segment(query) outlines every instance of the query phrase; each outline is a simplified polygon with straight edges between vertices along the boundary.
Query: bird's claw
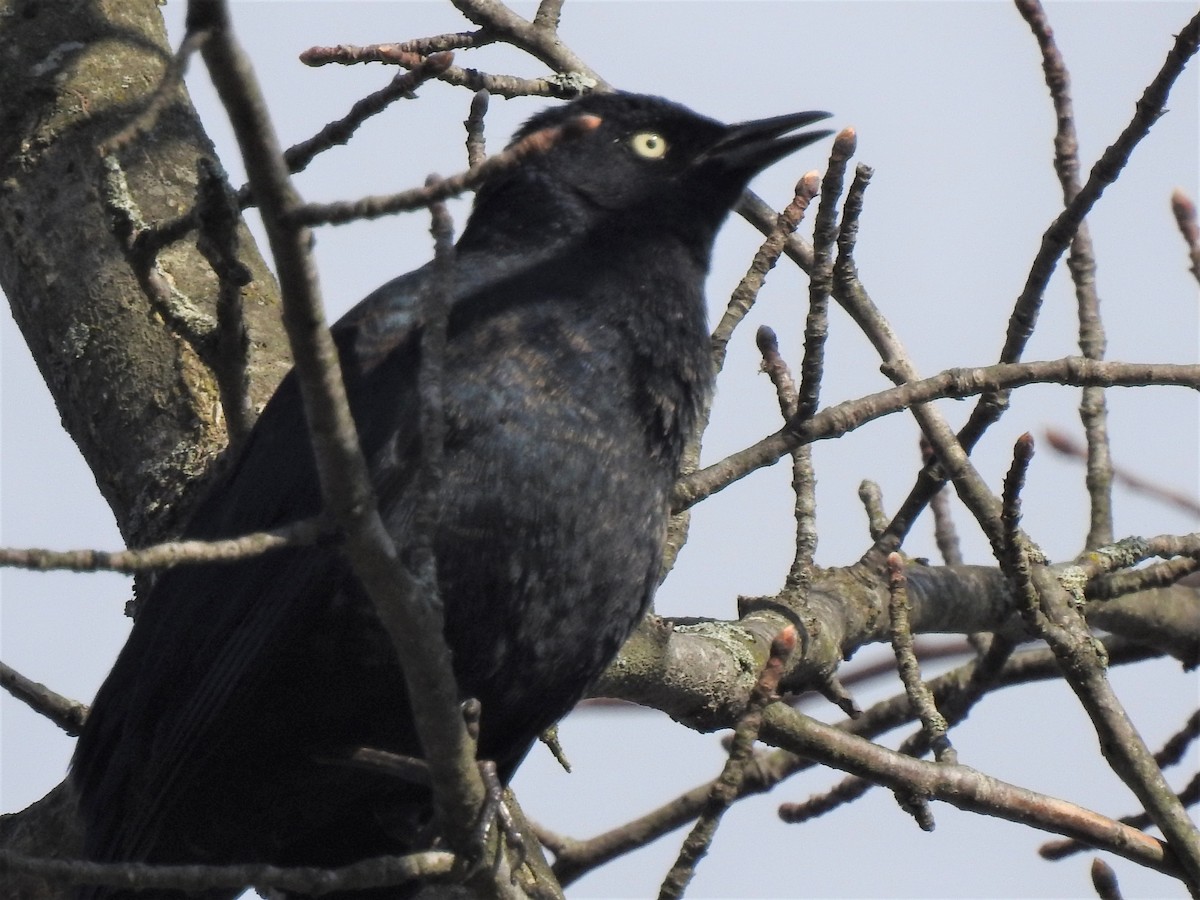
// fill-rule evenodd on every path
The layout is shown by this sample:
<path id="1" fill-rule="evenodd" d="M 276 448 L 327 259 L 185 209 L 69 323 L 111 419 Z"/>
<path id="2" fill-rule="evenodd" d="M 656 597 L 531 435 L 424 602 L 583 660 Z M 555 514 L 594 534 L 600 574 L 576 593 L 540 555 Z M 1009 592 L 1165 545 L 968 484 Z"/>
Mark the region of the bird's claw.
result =
<path id="1" fill-rule="evenodd" d="M 486 846 L 487 836 L 494 822 L 498 825 L 504 837 L 504 845 L 516 855 L 510 862 L 512 878 L 525 862 L 527 851 L 525 838 L 518 828 L 512 813 L 504 799 L 504 787 L 500 780 L 494 762 L 487 760 L 478 761 L 478 767 L 485 786 L 485 802 L 481 808 L 475 835 L 476 845 L 483 851 Z M 503 848 L 498 847 L 492 865 L 494 870 L 498 867 L 503 855 Z"/>

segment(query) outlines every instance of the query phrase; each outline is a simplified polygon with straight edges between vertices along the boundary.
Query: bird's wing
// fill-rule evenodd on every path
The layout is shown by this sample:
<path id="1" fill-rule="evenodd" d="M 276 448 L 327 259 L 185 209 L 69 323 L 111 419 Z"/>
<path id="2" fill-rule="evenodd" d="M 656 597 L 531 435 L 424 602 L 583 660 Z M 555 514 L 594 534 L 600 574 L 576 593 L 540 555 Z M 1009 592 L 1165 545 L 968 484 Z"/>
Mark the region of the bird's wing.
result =
<path id="1" fill-rule="evenodd" d="M 288 618 L 316 599 L 312 594 L 326 586 L 338 564 L 337 549 L 327 547 L 277 551 L 250 561 L 181 567 L 162 573 L 147 598 L 132 633 L 97 698 L 72 762 L 86 801 L 102 817 L 112 817 L 111 828 L 96 829 L 110 846 L 91 848 L 97 855 L 139 858 L 138 845 L 152 838 L 161 803 L 205 752 L 205 734 L 268 645 L 287 631 Z M 318 513 L 320 494 L 294 379 L 289 376 L 263 414 L 230 478 L 202 507 L 186 535 L 199 538 L 227 537 L 273 527 Z"/>
<path id="2" fill-rule="evenodd" d="M 149 594 L 130 637 L 96 699 L 72 763 L 85 805 L 103 825 L 94 829 L 102 843 L 88 849 L 99 858 L 140 858 L 157 839 L 158 824 L 193 770 L 206 759 L 208 731 L 250 687 L 269 676 L 270 658 L 281 651 L 297 622 L 333 601 L 347 578 L 345 564 L 335 546 L 284 549 L 241 562 L 180 567 L 163 573 Z M 354 418 L 393 537 L 403 540 L 406 490 L 416 456 L 415 360 L 421 296 L 428 289 L 446 289 L 451 323 L 488 312 L 490 301 L 510 293 L 496 288 L 540 260 L 539 253 L 516 261 L 498 255 L 461 261 L 448 284 L 438 283 L 431 265 L 384 284 L 345 315 L 333 328 Z M 321 508 L 320 490 L 295 373 L 287 376 L 263 412 L 231 470 L 198 509 L 184 536 L 202 539 L 229 537 L 271 528 L 318 514 Z"/>
<path id="3" fill-rule="evenodd" d="M 71 766 L 86 803 L 109 826 L 94 829 L 105 842 L 90 851 L 103 858 L 136 858 L 155 838 L 156 823 L 177 786 L 206 755 L 206 732 L 250 682 L 265 675 L 262 658 L 285 639 L 295 622 L 332 597 L 346 572 L 337 547 L 321 546 L 275 551 L 249 561 L 177 567 L 161 574 L 145 601 L 132 632 L 97 697 Z M 260 417 L 234 465 L 197 510 L 184 534 L 191 539 L 225 538 L 280 526 L 321 512 L 320 489 L 295 373 L 287 375 Z M 377 290 L 334 327 L 346 380 L 367 456 L 385 451 L 403 459 L 413 438 L 396 424 L 411 420 L 411 362 L 404 358 L 419 328 L 413 313 L 424 275 L 420 269 Z M 402 492 L 406 466 L 387 466 L 389 484 L 376 486 L 393 497 Z"/>

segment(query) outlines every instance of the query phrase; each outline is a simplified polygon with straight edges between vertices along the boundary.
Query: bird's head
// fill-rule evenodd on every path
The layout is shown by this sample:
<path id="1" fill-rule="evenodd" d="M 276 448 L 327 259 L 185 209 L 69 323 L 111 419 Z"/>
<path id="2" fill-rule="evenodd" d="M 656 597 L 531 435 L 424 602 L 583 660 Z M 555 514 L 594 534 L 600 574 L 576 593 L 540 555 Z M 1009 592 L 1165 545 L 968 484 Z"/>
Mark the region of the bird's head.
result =
<path id="1" fill-rule="evenodd" d="M 519 165 L 484 184 L 476 198 L 476 212 L 488 211 L 485 219 L 514 240 L 524 237 L 536 239 L 586 233 L 596 228 L 650 229 L 666 227 L 708 245 L 718 226 L 754 175 L 782 157 L 831 133 L 827 131 L 795 132 L 799 128 L 828 117 L 825 112 L 805 112 L 727 125 L 661 98 L 627 93 L 593 94 L 535 115 L 513 136 L 514 143 L 544 128 L 561 125 L 578 116 L 595 117 L 594 126 L 522 161 Z M 470 224 L 463 239 L 470 242 Z M 558 234 L 545 233 L 551 225 Z"/>

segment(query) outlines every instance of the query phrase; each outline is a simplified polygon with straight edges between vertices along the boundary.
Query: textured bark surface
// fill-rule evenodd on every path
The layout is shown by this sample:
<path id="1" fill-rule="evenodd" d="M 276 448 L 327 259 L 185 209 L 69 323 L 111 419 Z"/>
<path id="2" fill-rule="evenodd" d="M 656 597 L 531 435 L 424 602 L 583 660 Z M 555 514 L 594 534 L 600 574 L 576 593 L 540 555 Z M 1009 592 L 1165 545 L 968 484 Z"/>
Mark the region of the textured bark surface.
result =
<path id="1" fill-rule="evenodd" d="M 171 53 L 154 0 L 44 3 L 12 0 L 0 7 L 0 213 L 0 283 L 70 434 L 83 454 L 128 543 L 138 546 L 170 535 L 186 515 L 213 458 L 225 446 L 226 432 L 205 332 L 214 320 L 218 279 L 194 246 L 194 234 L 164 250 L 158 261 L 164 283 L 173 287 L 174 311 L 146 296 L 114 230 L 111 206 L 129 209 L 151 224 L 172 219 L 192 207 L 199 158 L 214 155 L 183 89 L 177 91 L 153 129 L 118 154 L 129 191 L 105 190 L 99 144 L 129 122 L 158 85 Z M 288 366 L 287 347 L 279 324 L 275 281 L 243 231 L 243 257 L 254 278 L 244 294 L 252 349 L 251 403 L 259 409 Z"/>
<path id="2" fill-rule="evenodd" d="M 204 329 L 214 319 L 218 280 L 196 248 L 194 234 L 166 249 L 157 260 L 165 283 L 174 286 L 177 308 L 191 309 L 190 327 L 146 296 L 114 230 L 111 203 L 126 204 L 150 224 L 174 218 L 193 206 L 198 159 L 215 157 L 184 90 L 178 89 L 154 127 L 118 154 L 128 193 L 105 192 L 99 144 L 124 126 L 144 105 L 160 81 L 171 52 L 155 0 L 110 0 L 103 2 L 0 0 L 0 284 L 68 431 L 80 449 L 128 544 L 141 545 L 170 536 L 186 517 L 227 437 Z M 244 291 L 246 323 L 251 343 L 250 392 L 252 407 L 260 409 L 291 363 L 279 318 L 276 283 L 243 226 L 240 256 L 254 278 Z M 27 810 L 0 818 L 0 848 L 34 856 L 69 857 L 77 854 L 78 836 L 70 792 L 62 785 Z M 32 879 L 4 877 L 0 897 L 30 900 L 69 895 L 69 891 Z"/>

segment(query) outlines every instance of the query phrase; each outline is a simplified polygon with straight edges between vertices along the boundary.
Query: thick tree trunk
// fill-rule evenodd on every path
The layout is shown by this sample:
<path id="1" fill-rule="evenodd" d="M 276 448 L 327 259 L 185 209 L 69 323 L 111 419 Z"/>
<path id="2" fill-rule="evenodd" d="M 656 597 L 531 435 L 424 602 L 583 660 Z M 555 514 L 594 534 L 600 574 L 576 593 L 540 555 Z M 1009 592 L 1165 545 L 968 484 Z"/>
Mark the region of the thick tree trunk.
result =
<path id="1" fill-rule="evenodd" d="M 173 219 L 193 206 L 198 162 L 215 156 L 183 89 L 177 89 L 154 127 L 118 154 L 119 170 L 105 164 L 97 147 L 136 117 L 160 81 L 171 54 L 155 0 L 59 3 L 0 0 L 0 245 L 0 283 L 68 430 L 83 454 L 128 543 L 138 546 L 171 535 L 183 520 L 213 458 L 227 441 L 210 348 L 218 281 L 195 247 L 195 233 L 167 248 L 140 273 L 130 264 L 114 225 L 114 206 L 151 224 Z M 252 405 L 260 408 L 288 367 L 287 347 L 279 323 L 275 282 L 243 229 L 242 256 L 254 279 L 244 293 L 252 352 L 250 377 Z M 156 279 L 171 301 L 149 298 L 138 279 Z"/>
<path id="2" fill-rule="evenodd" d="M 106 164 L 97 147 L 137 116 L 161 80 L 172 55 L 156 0 L 0 1 L 0 283 L 68 431 L 80 449 L 128 544 L 141 545 L 171 536 L 184 521 L 226 439 L 226 427 L 210 357 L 218 278 L 195 246 L 195 233 L 167 248 L 138 273 L 118 235 L 116 206 L 150 224 L 173 219 L 193 206 L 198 162 L 215 156 L 183 88 L 176 88 L 157 122 Z M 278 315 L 276 284 L 243 225 L 240 256 L 254 280 L 244 290 L 246 325 L 250 339 L 249 400 L 258 410 L 291 363 Z M 25 811 L 0 818 L 0 848 L 30 855 L 68 857 L 78 854 L 78 836 L 69 788 L 64 784 Z M 34 879 L 3 878 L 0 899 L 63 897 L 63 891 Z M 142 287 L 147 275 L 164 289 L 154 301 Z"/>

